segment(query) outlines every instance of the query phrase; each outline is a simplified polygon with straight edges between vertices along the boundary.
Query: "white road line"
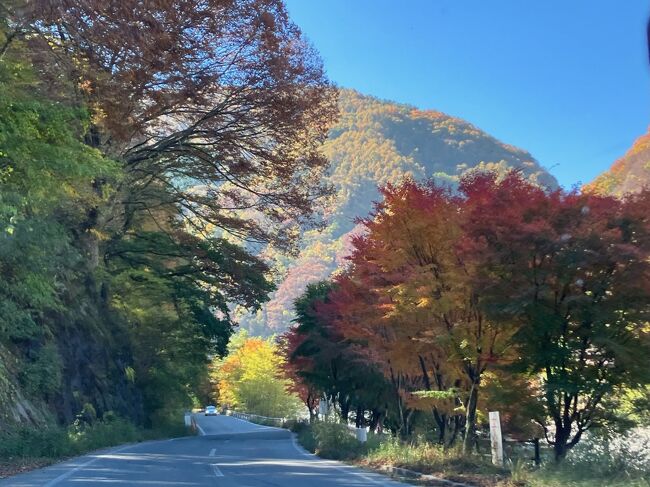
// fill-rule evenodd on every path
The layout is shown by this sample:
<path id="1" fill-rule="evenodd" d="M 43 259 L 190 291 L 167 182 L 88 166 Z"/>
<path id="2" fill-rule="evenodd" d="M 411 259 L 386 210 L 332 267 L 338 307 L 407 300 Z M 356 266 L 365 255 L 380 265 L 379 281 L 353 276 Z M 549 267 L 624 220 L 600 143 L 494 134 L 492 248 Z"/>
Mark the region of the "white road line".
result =
<path id="1" fill-rule="evenodd" d="M 199 430 L 200 435 L 205 436 L 206 434 L 202 427 L 196 422 L 197 429 Z"/>
<path id="2" fill-rule="evenodd" d="M 101 455 L 96 456 L 88 461 L 71 469 L 48 482 L 42 487 L 52 487 L 56 485 L 63 480 L 65 480 L 76 472 L 84 468 L 101 459 L 104 455 L 117 453 L 137 445 L 128 445 L 123 447 L 111 450 Z"/>
<path id="3" fill-rule="evenodd" d="M 214 457 L 216 452 L 216 448 L 214 448 L 210 451 L 209 455 L 210 457 Z"/>
<path id="4" fill-rule="evenodd" d="M 218 466 L 219 465 L 214 464 L 212 465 L 213 469 L 214 475 L 218 477 L 224 477 L 224 475 L 220 470 Z"/>

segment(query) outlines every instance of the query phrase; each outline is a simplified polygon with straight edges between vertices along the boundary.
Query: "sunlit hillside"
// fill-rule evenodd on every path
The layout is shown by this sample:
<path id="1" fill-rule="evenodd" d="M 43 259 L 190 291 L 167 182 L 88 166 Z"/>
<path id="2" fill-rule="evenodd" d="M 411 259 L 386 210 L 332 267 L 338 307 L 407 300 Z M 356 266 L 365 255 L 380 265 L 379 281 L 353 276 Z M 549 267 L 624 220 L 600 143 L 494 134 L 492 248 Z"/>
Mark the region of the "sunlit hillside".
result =
<path id="1" fill-rule="evenodd" d="M 421 179 L 432 177 L 443 183 L 454 185 L 464 173 L 481 168 L 503 171 L 509 168 L 518 168 L 530 179 L 545 187 L 557 187 L 557 181 L 527 151 L 502 143 L 466 121 L 432 110 L 420 110 L 411 106 L 377 99 L 351 90 L 341 90 L 339 99 L 340 119 L 332 129 L 324 150 L 331 163 L 329 179 L 336 189 L 336 196 L 331 207 L 326 210 L 329 226 L 322 232 L 310 231 L 305 235 L 303 251 L 297 260 L 275 255 L 280 267 L 278 289 L 268 304 L 255 315 L 240 316 L 241 325 L 253 334 L 268 335 L 286 329 L 292 318 L 292 305 L 295 298 L 300 295 L 308 283 L 327 277 L 345 257 L 346 243 L 355 227 L 355 218 L 366 216 L 378 198 L 377 185 L 398 181 L 405 176 Z"/>
<path id="2" fill-rule="evenodd" d="M 599 176 L 591 183 L 586 186 L 587 190 L 605 194 L 611 194 L 617 196 L 622 196 L 627 193 L 639 191 L 644 186 L 650 184 L 650 131 L 638 138 L 624 156 L 619 159 L 612 165 L 610 169 Z"/>

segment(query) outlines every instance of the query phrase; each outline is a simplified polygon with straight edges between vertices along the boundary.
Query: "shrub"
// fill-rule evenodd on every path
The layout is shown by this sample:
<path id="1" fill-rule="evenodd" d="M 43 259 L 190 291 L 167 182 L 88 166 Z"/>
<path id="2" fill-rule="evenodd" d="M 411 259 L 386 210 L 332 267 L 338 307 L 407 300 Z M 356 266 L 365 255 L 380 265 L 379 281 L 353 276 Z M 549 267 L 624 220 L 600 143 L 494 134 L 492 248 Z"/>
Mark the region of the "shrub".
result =
<path id="1" fill-rule="evenodd" d="M 355 437 L 351 435 L 350 431 L 346 425 L 338 423 L 317 422 L 313 425 L 313 429 L 315 442 L 315 451 L 319 456 L 332 459 L 350 459 L 355 458 L 365 452 L 365 447 Z"/>
<path id="2" fill-rule="evenodd" d="M 307 421 L 301 420 L 292 419 L 288 419 L 282 424 L 282 428 L 288 429 L 294 433 L 298 433 L 309 427 L 309 423 Z"/>
<path id="3" fill-rule="evenodd" d="M 297 433 L 298 442 L 307 450 L 312 453 L 316 453 L 316 446 L 317 448 L 316 440 L 314 436 L 313 428 L 309 425 L 305 425 L 304 427 L 297 428 L 296 435 Z"/>
<path id="4" fill-rule="evenodd" d="M 154 430 L 143 430 L 138 428 L 130 422 L 117 416 L 112 412 L 107 412 L 101 420 L 95 420 L 92 424 L 82 421 L 78 421 L 67 427 L 49 425 L 38 428 L 22 426 L 0 430 L 0 458 L 41 458 L 58 459 L 77 455 L 90 451 L 123 443 L 138 442 L 147 439 L 187 435 L 187 430 L 183 424 L 177 420 L 173 423 L 168 423 Z"/>
<path id="5" fill-rule="evenodd" d="M 78 421 L 82 421 L 88 424 L 93 424 L 97 419 L 97 414 L 96 410 L 93 405 L 89 403 L 85 403 L 83 406 L 81 411 L 77 418 Z"/>
<path id="6" fill-rule="evenodd" d="M 76 445 L 78 451 L 89 451 L 122 443 L 136 442 L 142 440 L 142 436 L 136 427 L 131 423 L 120 418 L 113 419 L 109 422 L 103 421 L 97 421 L 90 425 L 77 426 L 69 429 L 69 437 Z"/>
<path id="7" fill-rule="evenodd" d="M 612 438 L 606 436 L 592 435 L 576 446 L 572 452 L 568 455 L 566 461 L 567 465 L 575 469 L 583 468 L 593 473 L 596 477 L 608 476 L 637 477 L 642 474 L 650 473 L 650 428 L 634 428 L 623 435 L 619 435 Z"/>
<path id="8" fill-rule="evenodd" d="M 41 428 L 35 429 L 31 427 L 18 427 L 3 430 L 0 434 L 0 457 L 60 457 L 69 456 L 77 453 L 75 446 L 69 439 L 67 430 L 65 428 L 53 426 L 48 426 Z"/>
<path id="9" fill-rule="evenodd" d="M 379 445 L 377 449 L 370 453 L 369 460 L 385 463 L 397 466 L 416 468 L 426 466 L 433 466 L 441 464 L 448 460 L 450 456 L 457 456 L 454 451 L 445 452 L 442 447 L 425 442 L 419 444 L 411 443 L 405 443 L 396 438 L 391 438 Z"/>
<path id="10" fill-rule="evenodd" d="M 557 487 L 561 486 L 582 487 L 632 487 L 641 486 L 646 487 L 650 485 L 650 428 L 635 428 L 625 434 L 610 438 L 606 436 L 593 434 L 586 438 L 573 449 L 561 465 L 549 464 L 530 479 L 530 487 Z"/>
<path id="11" fill-rule="evenodd" d="M 34 395 L 50 393 L 56 392 L 59 388 L 61 383 L 61 373 L 62 367 L 61 360 L 55 345 L 50 343 L 44 345 L 37 351 L 32 359 L 24 361 L 19 372 L 19 380 L 21 385 L 29 394 Z"/>

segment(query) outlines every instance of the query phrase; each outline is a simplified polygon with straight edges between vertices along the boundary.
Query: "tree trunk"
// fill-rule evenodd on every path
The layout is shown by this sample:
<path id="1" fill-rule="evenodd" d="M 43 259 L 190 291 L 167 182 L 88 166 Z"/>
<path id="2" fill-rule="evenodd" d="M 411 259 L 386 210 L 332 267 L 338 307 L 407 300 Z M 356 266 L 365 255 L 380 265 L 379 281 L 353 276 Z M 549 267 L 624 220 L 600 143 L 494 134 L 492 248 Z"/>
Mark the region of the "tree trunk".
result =
<path id="1" fill-rule="evenodd" d="M 447 421 L 447 415 L 439 413 L 435 407 L 432 411 L 435 422 L 438 428 L 438 439 L 437 443 L 441 445 L 445 445 L 445 440 Z"/>
<path id="2" fill-rule="evenodd" d="M 446 446 L 450 447 L 454 445 L 459 432 L 462 428 L 462 419 L 463 419 L 462 415 L 455 415 L 453 419 L 453 428 L 452 433 Z"/>
<path id="3" fill-rule="evenodd" d="M 466 409 L 466 430 L 462 450 L 463 454 L 466 455 L 470 453 L 475 442 L 476 418 L 476 414 L 478 399 L 478 394 L 480 379 L 473 381 Z"/>
<path id="4" fill-rule="evenodd" d="M 540 443 L 539 438 L 535 438 L 533 439 L 534 451 L 534 462 L 536 467 L 539 467 L 541 464 L 540 447 Z"/>
<path id="5" fill-rule="evenodd" d="M 349 412 L 350 405 L 348 399 L 344 399 L 346 400 L 339 401 L 340 411 L 340 416 L 342 421 L 347 424 L 348 420 Z"/>
<path id="6" fill-rule="evenodd" d="M 568 429 L 563 426 L 559 427 L 556 427 L 555 440 L 553 446 L 554 454 L 554 458 L 556 462 L 561 462 L 565 457 L 569 449 L 567 444 L 570 436 L 570 426 Z"/>
<path id="7" fill-rule="evenodd" d="M 404 416 L 404 423 L 402 428 L 402 434 L 403 438 L 407 438 L 410 436 L 411 430 L 411 420 L 414 413 L 414 409 L 407 409 L 408 413 Z"/>
<path id="8" fill-rule="evenodd" d="M 369 426 L 371 431 L 379 432 L 378 430 L 380 426 L 380 421 L 382 417 L 382 413 L 378 410 L 374 408 L 371 412 L 370 424 Z"/>
<path id="9" fill-rule="evenodd" d="M 364 410 L 362 406 L 358 404 L 356 411 L 355 426 L 360 429 L 363 425 L 364 419 Z"/>

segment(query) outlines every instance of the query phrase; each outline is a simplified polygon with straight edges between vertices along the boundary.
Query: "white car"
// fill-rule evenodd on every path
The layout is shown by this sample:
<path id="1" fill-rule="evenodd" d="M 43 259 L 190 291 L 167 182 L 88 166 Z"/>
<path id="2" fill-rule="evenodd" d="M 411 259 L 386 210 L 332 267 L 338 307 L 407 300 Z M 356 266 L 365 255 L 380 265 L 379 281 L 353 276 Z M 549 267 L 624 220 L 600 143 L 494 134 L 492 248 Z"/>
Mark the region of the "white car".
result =
<path id="1" fill-rule="evenodd" d="M 210 405 L 205 408 L 205 416 L 216 416 L 217 414 L 217 410 L 215 406 Z"/>

